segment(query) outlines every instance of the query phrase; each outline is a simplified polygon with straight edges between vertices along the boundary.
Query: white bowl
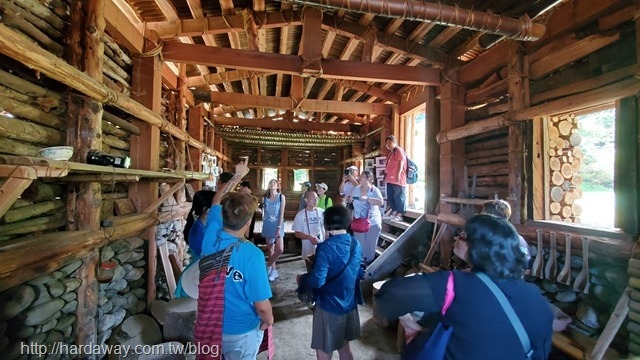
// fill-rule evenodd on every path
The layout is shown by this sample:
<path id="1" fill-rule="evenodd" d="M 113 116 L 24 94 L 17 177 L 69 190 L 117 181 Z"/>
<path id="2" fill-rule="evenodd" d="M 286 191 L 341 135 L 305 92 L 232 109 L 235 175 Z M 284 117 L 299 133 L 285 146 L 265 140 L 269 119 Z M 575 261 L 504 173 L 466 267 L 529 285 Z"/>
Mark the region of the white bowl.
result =
<path id="1" fill-rule="evenodd" d="M 67 146 L 57 146 L 55 147 L 50 147 L 39 150 L 38 154 L 42 157 L 52 160 L 56 160 L 65 161 L 69 160 L 72 156 L 74 151 L 73 147 Z"/>

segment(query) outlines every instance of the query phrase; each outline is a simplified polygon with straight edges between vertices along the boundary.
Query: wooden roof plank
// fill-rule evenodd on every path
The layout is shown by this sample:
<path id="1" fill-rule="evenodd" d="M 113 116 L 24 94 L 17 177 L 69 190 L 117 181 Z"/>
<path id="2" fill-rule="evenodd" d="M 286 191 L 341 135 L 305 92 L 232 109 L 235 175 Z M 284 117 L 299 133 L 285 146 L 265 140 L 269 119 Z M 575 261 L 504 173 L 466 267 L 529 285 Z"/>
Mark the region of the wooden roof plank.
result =
<path id="1" fill-rule="evenodd" d="M 293 110 L 299 111 L 332 112 L 359 114 L 378 114 L 387 115 L 391 113 L 392 106 L 384 104 L 378 103 L 371 104 L 367 103 L 358 103 L 326 100 L 306 99 L 296 102 L 294 99 L 286 97 L 264 96 L 234 93 L 214 92 L 211 95 L 211 101 L 217 103 L 232 105 L 264 107 Z"/>
<path id="2" fill-rule="evenodd" d="M 256 119 L 247 119 L 219 116 L 214 116 L 214 121 L 216 125 L 222 125 L 246 127 L 255 127 L 269 129 L 290 130 L 297 129 L 304 130 L 327 131 L 350 132 L 358 132 L 360 127 L 359 125 L 339 125 L 305 121 L 301 122 L 295 122 L 286 120 L 276 121 L 270 118 Z"/>

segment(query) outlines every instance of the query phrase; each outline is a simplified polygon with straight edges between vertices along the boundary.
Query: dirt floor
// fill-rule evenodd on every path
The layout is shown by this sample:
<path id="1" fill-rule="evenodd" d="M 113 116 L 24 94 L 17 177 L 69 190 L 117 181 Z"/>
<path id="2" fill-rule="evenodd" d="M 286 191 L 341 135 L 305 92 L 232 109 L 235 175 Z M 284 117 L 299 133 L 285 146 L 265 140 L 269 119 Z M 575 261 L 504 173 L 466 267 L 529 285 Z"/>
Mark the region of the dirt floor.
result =
<path id="1" fill-rule="evenodd" d="M 275 359 L 291 360 L 315 358 L 315 351 L 310 348 L 312 328 L 312 312 L 296 298 L 296 276 L 306 271 L 304 263 L 298 254 L 285 253 L 277 263 L 279 278 L 271 284 L 273 295 L 271 300 L 275 318 L 274 328 L 275 350 Z M 367 304 L 359 307 L 362 335 L 360 339 L 351 343 L 351 347 L 355 359 L 365 359 L 388 360 L 400 358 L 395 349 L 396 332 L 390 328 L 382 328 L 374 323 L 372 319 L 372 310 L 370 299 L 366 299 Z M 259 355 L 257 359 L 266 359 L 265 353 Z M 336 351 L 333 358 L 338 360 L 338 355 Z"/>

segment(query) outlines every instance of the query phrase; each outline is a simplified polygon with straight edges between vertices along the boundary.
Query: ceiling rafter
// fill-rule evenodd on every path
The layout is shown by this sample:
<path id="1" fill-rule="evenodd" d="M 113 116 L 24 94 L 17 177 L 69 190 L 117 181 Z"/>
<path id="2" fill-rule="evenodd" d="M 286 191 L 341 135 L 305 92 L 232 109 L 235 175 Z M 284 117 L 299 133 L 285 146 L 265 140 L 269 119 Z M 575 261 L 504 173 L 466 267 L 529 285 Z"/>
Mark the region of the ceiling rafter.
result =
<path id="1" fill-rule="evenodd" d="M 246 119 L 218 116 L 214 116 L 215 125 L 222 125 L 246 127 L 253 127 L 270 129 L 291 130 L 303 130 L 326 131 L 351 132 L 358 132 L 360 127 L 359 125 L 343 125 L 337 126 L 333 124 L 325 124 L 298 119 L 298 122 L 285 119 L 277 121 L 274 121 L 273 117 L 250 119 Z"/>

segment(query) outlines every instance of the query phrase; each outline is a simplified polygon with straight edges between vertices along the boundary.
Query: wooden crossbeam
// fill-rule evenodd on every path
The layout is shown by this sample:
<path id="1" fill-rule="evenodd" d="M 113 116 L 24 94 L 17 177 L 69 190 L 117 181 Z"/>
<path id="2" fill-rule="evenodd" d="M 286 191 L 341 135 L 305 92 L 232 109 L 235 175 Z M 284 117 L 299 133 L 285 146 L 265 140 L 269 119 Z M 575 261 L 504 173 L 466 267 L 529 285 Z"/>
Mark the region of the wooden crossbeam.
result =
<path id="1" fill-rule="evenodd" d="M 122 45 L 128 50 L 133 53 L 142 53 L 144 43 L 144 39 L 142 35 L 142 29 L 141 20 L 139 25 L 133 22 L 129 16 L 121 9 L 127 9 L 134 13 L 127 3 L 122 0 L 117 1 L 106 1 L 104 5 L 105 6 L 104 13 L 106 25 L 106 30 Z"/>
<path id="2" fill-rule="evenodd" d="M 261 77 L 276 74 L 273 72 L 259 72 L 248 70 L 230 70 L 224 72 L 206 75 L 187 77 L 187 83 L 189 87 L 200 87 L 208 85 L 213 85 L 233 82 L 236 81 L 248 79 L 252 77 Z"/>
<path id="3" fill-rule="evenodd" d="M 279 97 L 252 95 L 246 94 L 213 92 L 210 97 L 213 102 L 233 105 L 263 107 L 301 111 L 337 112 L 341 113 L 362 114 L 371 114 L 390 115 L 393 106 L 379 103 L 358 103 L 327 100 L 305 99 L 297 103 L 293 99 L 286 97 Z"/>
<path id="4" fill-rule="evenodd" d="M 294 55 L 287 55 L 223 48 L 216 48 L 204 45 L 188 44 L 183 44 L 175 42 L 169 42 L 163 46 L 163 56 L 165 60 L 189 64 L 213 66 L 220 66 L 251 70 L 280 72 L 286 74 L 299 75 L 303 69 L 302 58 Z M 440 70 L 433 68 L 425 68 L 417 67 L 410 72 L 406 71 L 406 67 L 399 65 L 388 65 L 376 63 L 367 63 L 326 59 L 322 59 L 323 78 L 384 82 L 421 85 L 440 85 Z"/>
<path id="5" fill-rule="evenodd" d="M 305 130 L 351 132 L 359 132 L 361 125 L 341 124 L 328 124 L 315 122 L 303 121 L 296 122 L 287 120 L 273 121 L 275 120 L 269 118 L 255 119 L 249 119 L 230 117 L 218 116 L 214 116 L 215 125 L 224 125 L 246 127 L 253 127 L 267 129 L 292 130 Z"/>

